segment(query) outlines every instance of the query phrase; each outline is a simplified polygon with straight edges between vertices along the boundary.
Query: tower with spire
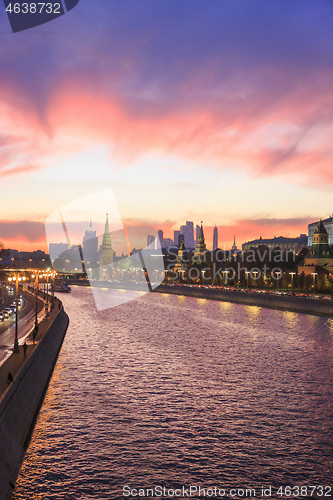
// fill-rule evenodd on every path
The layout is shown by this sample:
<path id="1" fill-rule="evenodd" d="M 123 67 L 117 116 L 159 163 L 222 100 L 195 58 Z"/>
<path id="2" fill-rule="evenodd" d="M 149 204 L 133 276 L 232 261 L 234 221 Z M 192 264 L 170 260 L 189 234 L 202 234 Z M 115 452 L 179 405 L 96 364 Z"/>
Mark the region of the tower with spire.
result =
<path id="1" fill-rule="evenodd" d="M 194 253 L 194 255 L 195 259 L 199 261 L 203 260 L 203 257 L 206 251 L 206 247 L 203 229 L 202 223 L 201 221 L 201 225 L 197 243 Z"/>
<path id="2" fill-rule="evenodd" d="M 184 242 L 184 240 L 182 240 L 180 246 L 178 250 L 178 253 L 177 260 L 174 267 L 174 271 L 178 273 L 181 280 L 185 278 L 184 274 L 188 267 L 188 263 L 189 263 L 187 252 Z"/>
<path id="3" fill-rule="evenodd" d="M 234 240 L 231 250 L 231 252 L 233 256 L 237 255 L 238 251 L 238 250 L 235 239 L 235 234 L 234 236 Z"/>
<path id="4" fill-rule="evenodd" d="M 96 234 L 96 230 L 93 228 L 92 224 L 92 220 L 90 220 L 90 222 L 89 226 L 86 230 L 83 239 L 82 247 L 85 258 L 86 261 L 88 256 L 90 258 L 95 258 L 97 257 L 98 249 L 98 239 Z"/>
<path id="5" fill-rule="evenodd" d="M 213 235 L 213 251 L 217 250 L 218 246 L 218 229 L 216 225 L 216 223 L 214 228 Z"/>
<path id="6" fill-rule="evenodd" d="M 112 275 L 112 267 L 114 256 L 114 252 L 112 248 L 111 242 L 111 238 L 109 228 L 108 214 L 106 214 L 106 218 L 105 229 L 103 236 L 103 240 L 99 250 L 100 264 L 100 279 L 110 279 Z"/>
<path id="7" fill-rule="evenodd" d="M 316 274 L 333 274 L 333 254 L 328 243 L 329 239 L 328 233 L 322 221 L 320 219 L 312 238 L 312 244 L 306 257 L 305 257 L 303 265 L 298 266 L 298 272 L 300 275 L 303 271 L 305 275 L 313 274 L 314 278 Z"/>

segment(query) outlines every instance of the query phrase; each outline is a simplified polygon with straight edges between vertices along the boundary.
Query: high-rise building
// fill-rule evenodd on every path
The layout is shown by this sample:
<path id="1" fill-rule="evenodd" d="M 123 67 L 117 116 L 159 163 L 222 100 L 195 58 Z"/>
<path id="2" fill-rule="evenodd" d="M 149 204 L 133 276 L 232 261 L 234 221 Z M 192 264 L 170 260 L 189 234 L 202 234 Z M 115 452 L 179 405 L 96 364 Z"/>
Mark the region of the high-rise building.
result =
<path id="1" fill-rule="evenodd" d="M 196 225 L 196 237 L 195 241 L 196 245 L 197 245 L 200 232 L 200 226 L 198 225 Z"/>
<path id="2" fill-rule="evenodd" d="M 174 232 L 174 245 L 178 246 L 178 242 L 180 233 L 180 231 L 176 230 Z"/>
<path id="3" fill-rule="evenodd" d="M 96 235 L 96 231 L 93 227 L 92 225 L 92 221 L 90 219 L 90 223 L 89 226 L 85 232 L 85 234 L 83 238 L 83 242 L 82 246 L 83 248 L 83 252 L 85 256 L 95 256 L 98 252 L 98 239 Z"/>
<path id="4" fill-rule="evenodd" d="M 150 249 L 155 249 L 155 236 L 153 235 L 148 235 L 147 238 L 147 247 Z"/>
<path id="5" fill-rule="evenodd" d="M 184 235 L 185 245 L 186 248 L 194 248 L 194 233 L 193 222 L 187 220 L 185 225 L 180 226 L 180 233 Z"/>
<path id="6" fill-rule="evenodd" d="M 111 238 L 109 230 L 108 213 L 106 217 L 105 229 L 103 237 L 102 245 L 100 247 L 100 252 L 99 250 L 100 258 L 100 279 L 109 279 L 112 274 L 112 266 L 113 262 L 114 254 L 111 243 Z"/>
<path id="7" fill-rule="evenodd" d="M 157 233 L 160 243 L 159 247 L 161 248 L 163 243 L 163 230 L 158 230 Z"/>
<path id="8" fill-rule="evenodd" d="M 188 238 L 189 248 L 193 248 L 195 247 L 194 234 L 194 225 L 192 221 L 186 221 L 186 225 L 188 232 Z"/>
<path id="9" fill-rule="evenodd" d="M 217 249 L 218 247 L 218 229 L 216 225 L 215 225 L 213 233 L 213 251 Z"/>

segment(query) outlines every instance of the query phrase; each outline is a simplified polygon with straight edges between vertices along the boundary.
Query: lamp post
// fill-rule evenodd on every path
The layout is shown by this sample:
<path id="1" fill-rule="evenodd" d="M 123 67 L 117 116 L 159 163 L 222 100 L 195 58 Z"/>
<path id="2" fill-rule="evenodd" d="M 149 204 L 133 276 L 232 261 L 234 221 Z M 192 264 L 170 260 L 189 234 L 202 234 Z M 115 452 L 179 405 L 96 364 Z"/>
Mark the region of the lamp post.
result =
<path id="1" fill-rule="evenodd" d="M 276 284 L 276 289 L 278 292 L 278 283 L 282 273 L 280 272 L 282 271 L 275 271 L 274 274 L 275 274 Z"/>
<path id="2" fill-rule="evenodd" d="M 51 272 L 52 282 L 52 295 L 51 310 L 55 309 L 54 308 L 55 299 L 54 296 L 55 281 L 56 275 L 58 273 L 54 272 L 52 274 Z"/>
<path id="3" fill-rule="evenodd" d="M 15 310 L 16 308 L 15 315 L 15 338 L 14 342 L 13 351 L 15 353 L 19 353 L 18 334 L 18 287 L 19 281 L 23 280 L 27 280 L 25 276 L 20 276 L 20 272 L 18 271 L 14 271 L 13 273 L 13 277 L 9 277 L 7 281 L 11 281 L 15 280 L 16 284 L 16 297 Z"/>
<path id="4" fill-rule="evenodd" d="M 315 283 L 316 275 L 319 273 L 311 273 L 313 276 L 313 292 L 312 296 L 314 296 L 315 292 Z"/>
<path id="5" fill-rule="evenodd" d="M 45 307 L 46 311 L 46 317 L 50 316 L 49 315 L 49 290 L 48 286 L 49 280 L 49 268 L 47 269 L 46 278 L 46 303 Z"/>
<path id="6" fill-rule="evenodd" d="M 247 290 L 249 287 L 249 277 L 250 271 L 245 271 L 247 283 Z"/>
<path id="7" fill-rule="evenodd" d="M 291 281 L 292 293 L 294 296 L 294 285 L 293 278 L 296 273 L 295 272 L 291 272 L 289 273 L 291 276 Z"/>
<path id="8" fill-rule="evenodd" d="M 38 332 L 38 302 L 39 282 L 39 278 L 43 277 L 41 276 L 39 276 L 39 272 L 37 269 L 34 274 L 30 277 L 35 278 L 35 296 L 36 300 L 35 307 L 35 324 L 33 336 L 34 342 Z"/>

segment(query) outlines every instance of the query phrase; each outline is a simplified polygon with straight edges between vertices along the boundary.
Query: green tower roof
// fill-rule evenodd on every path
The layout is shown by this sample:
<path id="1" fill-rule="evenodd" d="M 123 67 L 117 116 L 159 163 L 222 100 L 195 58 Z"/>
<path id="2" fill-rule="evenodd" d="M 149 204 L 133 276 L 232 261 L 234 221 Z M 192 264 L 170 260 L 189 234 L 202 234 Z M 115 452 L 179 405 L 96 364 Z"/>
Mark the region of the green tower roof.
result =
<path id="1" fill-rule="evenodd" d="M 111 242 L 111 238 L 109 230 L 108 214 L 106 214 L 106 218 L 105 229 L 103 237 L 102 247 L 112 247 Z"/>

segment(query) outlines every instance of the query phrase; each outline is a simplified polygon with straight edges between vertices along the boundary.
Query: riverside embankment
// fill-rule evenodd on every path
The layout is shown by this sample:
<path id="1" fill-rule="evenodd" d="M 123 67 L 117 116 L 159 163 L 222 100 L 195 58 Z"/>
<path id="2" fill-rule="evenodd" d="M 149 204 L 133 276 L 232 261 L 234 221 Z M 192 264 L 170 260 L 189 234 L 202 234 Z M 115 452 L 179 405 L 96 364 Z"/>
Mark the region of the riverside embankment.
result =
<path id="1" fill-rule="evenodd" d="M 153 292 L 165 293 L 195 297 L 199 298 L 229 302 L 291 311 L 318 315 L 333 316 L 333 300 L 326 300 L 307 297 L 300 297 L 271 294 L 246 292 L 223 289 L 176 286 L 161 285 Z"/>
<path id="2" fill-rule="evenodd" d="M 54 309 L 51 313 L 49 318 L 45 318 L 40 324 L 36 343 L 28 342 L 27 358 L 24 358 L 23 352 L 12 354 L 0 368 L 0 447 L 1 451 L 0 460 L 0 500 L 10 500 L 14 486 L 29 440 L 38 412 L 44 396 L 59 352 L 68 326 L 69 320 L 67 315 L 63 309 L 61 302 L 57 300 Z M 7 388 L 7 378 L 8 372 L 12 373 L 13 381 Z"/>

